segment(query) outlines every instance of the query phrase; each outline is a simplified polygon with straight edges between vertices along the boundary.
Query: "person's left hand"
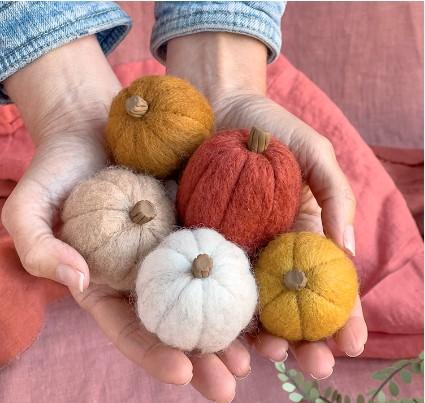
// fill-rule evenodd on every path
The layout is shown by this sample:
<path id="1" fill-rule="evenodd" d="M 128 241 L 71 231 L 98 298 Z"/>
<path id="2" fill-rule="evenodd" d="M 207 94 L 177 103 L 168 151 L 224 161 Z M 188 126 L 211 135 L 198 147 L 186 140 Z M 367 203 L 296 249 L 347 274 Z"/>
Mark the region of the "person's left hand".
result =
<path id="1" fill-rule="evenodd" d="M 350 186 L 338 163 L 331 142 L 286 110 L 265 96 L 266 84 L 266 50 L 263 44 L 252 38 L 239 35 L 223 33 L 201 33 L 173 39 L 168 43 L 167 58 L 167 73 L 187 79 L 205 94 L 212 105 L 216 119 L 216 130 L 235 128 L 249 128 L 256 126 L 272 133 L 294 153 L 300 165 L 305 183 L 300 212 L 293 229 L 295 231 L 310 231 L 323 233 L 351 255 L 355 255 L 355 245 L 353 225 L 355 210 L 355 199 Z M 335 361 L 330 349 L 325 341 L 296 343 L 289 346 L 287 341 L 262 331 L 251 340 L 257 351 L 262 355 L 274 361 L 285 361 L 289 347 L 302 369 L 316 379 L 323 379 L 331 375 Z M 367 329 L 358 297 L 353 310 L 345 326 L 334 337 L 337 346 L 348 355 L 353 357 L 361 354 L 367 339 Z"/>

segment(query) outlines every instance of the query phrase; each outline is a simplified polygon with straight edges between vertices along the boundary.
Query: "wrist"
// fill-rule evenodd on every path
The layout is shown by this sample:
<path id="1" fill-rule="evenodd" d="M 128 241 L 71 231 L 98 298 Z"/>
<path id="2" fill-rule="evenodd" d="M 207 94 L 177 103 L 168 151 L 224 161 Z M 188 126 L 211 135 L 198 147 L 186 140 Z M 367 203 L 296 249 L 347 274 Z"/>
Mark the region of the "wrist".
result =
<path id="1" fill-rule="evenodd" d="M 178 76 L 188 80 L 204 94 L 213 105 L 228 94 L 238 92 L 246 92 L 254 94 L 264 95 L 266 90 L 267 48 L 263 43 L 254 38 L 247 36 L 222 32 L 205 32 L 175 38 L 170 40 L 167 45 L 167 55 L 166 62 L 167 74 Z"/>
<path id="2" fill-rule="evenodd" d="M 64 133 L 81 132 L 86 131 L 93 134 L 100 133 L 107 119 L 109 107 L 113 97 L 121 88 L 95 37 L 86 37 L 67 44 L 46 54 L 5 80 L 4 84 L 8 94 L 18 107 L 35 144 L 38 145 L 44 138 Z"/>

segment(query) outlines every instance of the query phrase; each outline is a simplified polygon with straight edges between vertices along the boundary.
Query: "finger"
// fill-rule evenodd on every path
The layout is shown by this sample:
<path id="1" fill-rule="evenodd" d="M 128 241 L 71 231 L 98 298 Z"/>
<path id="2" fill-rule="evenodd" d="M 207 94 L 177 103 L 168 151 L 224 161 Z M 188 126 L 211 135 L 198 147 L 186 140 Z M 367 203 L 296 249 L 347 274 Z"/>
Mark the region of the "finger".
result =
<path id="1" fill-rule="evenodd" d="M 238 379 L 242 379 L 248 376 L 251 370 L 250 363 L 250 354 L 246 348 L 241 341 L 235 340 L 231 345 L 221 352 L 217 353 L 217 355 L 232 374 Z"/>
<path id="2" fill-rule="evenodd" d="M 92 286 L 82 294 L 77 292 L 72 292 L 74 297 L 81 307 L 90 313 L 107 336 L 122 353 L 129 359 L 142 367 L 149 373 L 162 382 L 179 385 L 188 384 L 192 378 L 192 365 L 189 359 L 183 352 L 163 344 L 160 340 L 145 329 L 136 315 L 133 308 L 129 303 L 120 293 L 116 292 L 105 286 Z"/>
<path id="3" fill-rule="evenodd" d="M 197 389 L 200 393 L 208 399 L 217 402 L 230 402 L 235 398 L 236 381 L 234 377 L 226 367 L 219 357 L 214 354 L 207 354 L 203 355 L 195 355 L 191 357 L 193 368 L 192 386 Z"/>
<path id="4" fill-rule="evenodd" d="M 326 343 L 322 341 L 317 341 L 315 342 L 301 342 L 292 346 L 291 349 L 300 367 L 304 373 L 309 374 L 313 378 L 319 380 L 326 379 L 332 374 L 335 363 L 334 357 Z"/>
<path id="5" fill-rule="evenodd" d="M 269 359 L 275 362 L 282 362 L 286 360 L 288 356 L 288 342 L 281 338 L 272 335 L 263 330 L 253 339 L 253 344 L 258 353 L 264 357 Z"/>
<path id="6" fill-rule="evenodd" d="M 339 331 L 337 333 L 334 338 L 339 349 L 345 352 L 345 354 L 351 357 L 358 357 L 364 350 L 364 346 L 367 340 L 368 334 L 366 322 L 365 322 L 361 305 L 360 298 L 357 297 L 353 310 L 345 326 Z"/>
<path id="7" fill-rule="evenodd" d="M 301 136 L 302 140 L 294 139 L 304 144 L 295 144 L 295 149 L 304 150 L 299 159 L 305 178 L 309 185 L 315 198 L 322 209 L 322 222 L 325 234 L 332 239 L 340 246 L 355 256 L 355 239 L 353 227 L 355 214 L 356 204 L 355 197 L 348 181 L 337 161 L 333 147 L 329 140 L 309 129 L 308 144 L 306 141 L 306 136 Z"/>
<path id="8" fill-rule="evenodd" d="M 14 240 L 15 246 L 23 266 L 30 274 L 59 282 L 82 292 L 89 285 L 89 272 L 87 264 L 81 255 L 69 245 L 55 238 L 52 232 L 53 213 L 55 209 L 46 199 L 46 195 L 41 186 L 29 180 L 22 180 L 15 189 L 4 205 L 1 217 L 3 224 Z"/>

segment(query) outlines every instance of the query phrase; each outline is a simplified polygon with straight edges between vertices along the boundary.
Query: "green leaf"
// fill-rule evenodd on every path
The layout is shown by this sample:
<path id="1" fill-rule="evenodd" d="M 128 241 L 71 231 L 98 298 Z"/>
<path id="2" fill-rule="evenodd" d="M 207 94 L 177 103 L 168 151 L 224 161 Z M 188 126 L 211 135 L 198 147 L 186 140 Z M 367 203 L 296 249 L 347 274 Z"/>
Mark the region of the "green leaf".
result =
<path id="1" fill-rule="evenodd" d="M 293 392 L 294 390 L 295 392 L 296 387 L 295 385 L 289 382 L 285 382 L 287 383 L 282 384 L 282 389 L 289 393 Z"/>
<path id="2" fill-rule="evenodd" d="M 378 403 L 384 403 L 386 402 L 386 398 L 385 393 L 381 390 L 378 394 L 376 398 L 376 399 Z"/>
<path id="3" fill-rule="evenodd" d="M 422 375 L 424 372 L 424 364 L 423 360 L 420 364 L 420 368 Z"/>
<path id="4" fill-rule="evenodd" d="M 404 370 L 400 372 L 400 377 L 403 381 L 403 382 L 407 384 L 411 383 L 412 378 L 411 373 L 405 370 Z"/>
<path id="5" fill-rule="evenodd" d="M 337 399 L 338 395 L 338 391 L 336 389 L 332 394 L 331 400 L 334 401 Z"/>
<path id="6" fill-rule="evenodd" d="M 389 385 L 389 388 L 391 395 L 395 397 L 398 396 L 399 392 L 399 388 L 397 384 L 396 383 L 392 381 Z"/>
<path id="7" fill-rule="evenodd" d="M 289 395 L 289 399 L 293 402 L 297 403 L 301 401 L 303 398 L 304 397 L 300 394 L 296 392 L 294 392 Z"/>
<path id="8" fill-rule="evenodd" d="M 423 361 L 424 357 L 424 351 L 422 351 L 419 355 L 419 359 L 420 357 Z"/>
<path id="9" fill-rule="evenodd" d="M 290 369 L 288 373 L 291 377 L 295 377 L 298 373 L 295 369 Z"/>
<path id="10" fill-rule="evenodd" d="M 391 399 L 389 403 L 400 403 L 395 399 Z"/>
<path id="11" fill-rule="evenodd" d="M 421 363 L 419 362 L 415 362 L 411 364 L 410 367 L 407 367 L 414 373 L 421 373 Z"/>
<path id="12" fill-rule="evenodd" d="M 336 403 L 342 403 L 342 395 L 338 393 L 336 401 L 338 402 Z"/>
<path id="13" fill-rule="evenodd" d="M 382 370 L 380 370 L 372 374 L 372 378 L 376 380 L 384 380 L 390 375 L 393 370 L 390 368 L 386 368 Z"/>
<path id="14" fill-rule="evenodd" d="M 309 392 L 308 396 L 309 396 L 311 400 L 315 400 L 315 399 L 319 398 L 320 395 L 319 390 L 313 387 Z"/>
<path id="15" fill-rule="evenodd" d="M 304 381 L 303 387 L 303 391 L 307 393 L 312 389 L 314 385 L 312 381 L 306 381 L 305 383 Z"/>
<path id="16" fill-rule="evenodd" d="M 286 368 L 283 362 L 277 362 L 275 363 L 275 367 L 279 372 L 284 373 L 286 369 Z"/>
<path id="17" fill-rule="evenodd" d="M 356 402 L 359 403 L 365 403 L 365 399 L 363 395 L 359 394 L 357 397 Z"/>
<path id="18" fill-rule="evenodd" d="M 278 377 L 282 382 L 286 382 L 289 379 L 287 375 L 283 373 L 279 373 L 278 376 Z"/>
<path id="19" fill-rule="evenodd" d="M 351 401 L 350 397 L 347 395 L 345 395 L 344 399 L 344 403 L 350 403 Z"/>
<path id="20" fill-rule="evenodd" d="M 325 403 L 325 401 L 320 398 L 318 398 L 313 402 L 316 403 Z"/>
<path id="21" fill-rule="evenodd" d="M 329 387 L 325 390 L 324 395 L 324 397 L 327 398 L 332 394 L 333 389 L 330 387 Z"/>
<path id="22" fill-rule="evenodd" d="M 303 374 L 301 372 L 297 372 L 293 377 L 294 381 L 301 387 L 303 386 L 305 380 Z"/>

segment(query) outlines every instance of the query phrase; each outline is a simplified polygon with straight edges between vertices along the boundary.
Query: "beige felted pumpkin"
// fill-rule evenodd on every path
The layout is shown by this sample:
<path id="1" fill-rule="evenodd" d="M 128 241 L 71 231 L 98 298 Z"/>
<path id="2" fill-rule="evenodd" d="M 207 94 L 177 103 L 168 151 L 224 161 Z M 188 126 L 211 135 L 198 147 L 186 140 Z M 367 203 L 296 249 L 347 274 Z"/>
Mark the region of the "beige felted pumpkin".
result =
<path id="1" fill-rule="evenodd" d="M 81 253 L 89 265 L 91 281 L 100 284 L 106 284 L 115 289 L 122 290 L 134 289 L 137 272 L 136 264 L 173 230 L 175 219 L 173 205 L 167 196 L 161 183 L 152 177 L 134 173 L 126 169 L 118 168 L 107 168 L 88 180 L 78 185 L 66 200 L 62 214 L 63 227 L 61 233 L 61 238 Z"/>

